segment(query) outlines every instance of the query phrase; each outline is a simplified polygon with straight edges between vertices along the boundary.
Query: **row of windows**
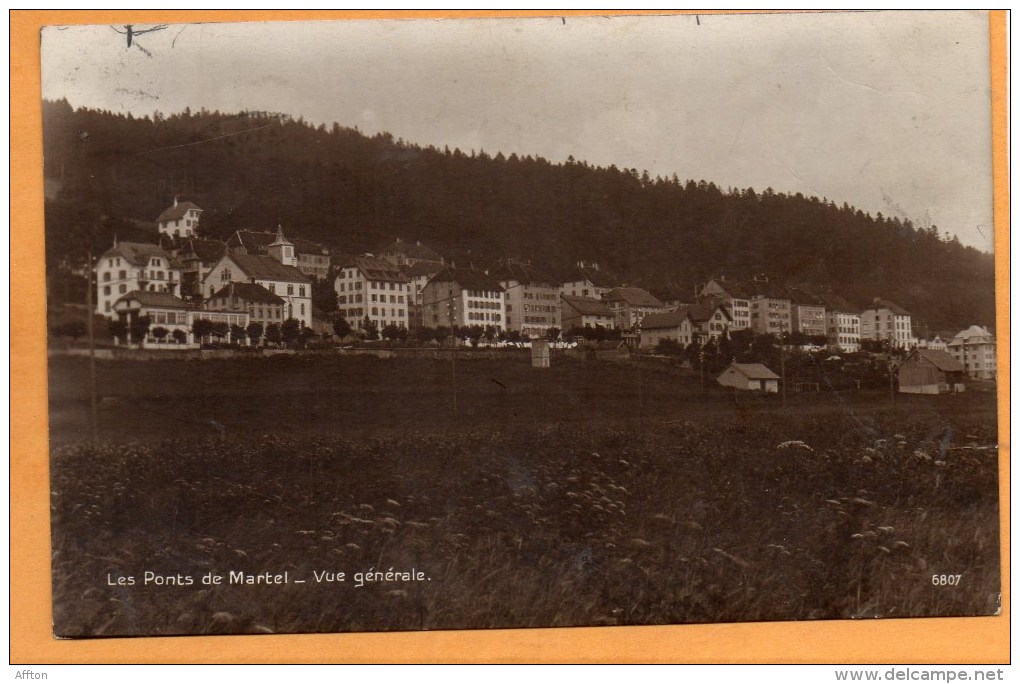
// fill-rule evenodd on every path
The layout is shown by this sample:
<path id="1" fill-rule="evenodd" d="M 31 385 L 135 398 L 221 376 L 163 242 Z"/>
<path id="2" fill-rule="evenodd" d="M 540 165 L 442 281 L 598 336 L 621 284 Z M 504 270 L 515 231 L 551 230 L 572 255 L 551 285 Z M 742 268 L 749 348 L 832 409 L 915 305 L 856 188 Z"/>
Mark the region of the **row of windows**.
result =
<path id="1" fill-rule="evenodd" d="M 487 312 L 468 312 L 467 316 L 469 320 L 478 321 L 482 321 L 501 322 L 502 318 L 500 314 L 496 313 L 491 314 Z"/>
<path id="2" fill-rule="evenodd" d="M 545 305 L 532 305 L 524 304 L 524 312 L 536 312 L 555 313 L 558 309 L 558 307 Z"/>
<path id="3" fill-rule="evenodd" d="M 523 298 L 527 299 L 550 300 L 559 300 L 559 294 L 540 293 L 542 292 L 536 293 L 525 291 L 523 294 Z"/>
<path id="4" fill-rule="evenodd" d="M 371 315 L 376 316 L 387 317 L 387 308 L 371 307 Z M 402 309 L 390 309 L 389 317 L 397 318 L 401 318 L 405 317 L 405 311 Z"/>
<path id="5" fill-rule="evenodd" d="M 389 295 L 389 303 L 395 303 L 404 304 L 404 295 Z M 371 294 L 371 300 L 373 303 L 377 302 L 386 303 L 386 295 Z"/>
<path id="6" fill-rule="evenodd" d="M 467 300 L 467 309 L 486 309 L 490 310 L 495 309 L 501 309 L 501 305 L 499 302 L 483 301 L 479 301 Z"/>
<path id="7" fill-rule="evenodd" d="M 467 296 L 471 297 L 487 299 L 502 299 L 502 293 L 495 291 L 488 291 L 466 290 Z"/>
<path id="8" fill-rule="evenodd" d="M 363 282 L 359 281 L 355 281 L 350 284 L 350 290 L 361 290 Z M 343 292 L 347 290 L 346 283 L 342 282 L 339 285 L 339 291 Z"/>
<path id="9" fill-rule="evenodd" d="M 348 297 L 347 295 L 338 295 L 338 304 L 357 303 L 361 303 L 363 300 L 363 295 L 359 294 L 353 294 Z"/>

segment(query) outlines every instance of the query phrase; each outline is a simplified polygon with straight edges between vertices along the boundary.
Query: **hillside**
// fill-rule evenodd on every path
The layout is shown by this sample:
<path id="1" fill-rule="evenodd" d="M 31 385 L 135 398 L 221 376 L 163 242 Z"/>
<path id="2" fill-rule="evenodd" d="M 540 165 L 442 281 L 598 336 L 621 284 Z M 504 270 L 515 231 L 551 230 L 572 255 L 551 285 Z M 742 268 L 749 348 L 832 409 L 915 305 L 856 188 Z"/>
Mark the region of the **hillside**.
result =
<path id="1" fill-rule="evenodd" d="M 238 228 L 270 229 L 279 222 L 291 233 L 347 253 L 371 250 L 394 237 L 423 240 L 462 263 L 486 266 L 503 256 L 530 258 L 535 266 L 558 274 L 580 259 L 597 262 L 634 284 L 691 293 L 695 285 L 718 272 L 736 278 L 762 273 L 839 292 L 860 305 L 879 295 L 900 303 L 931 329 L 956 328 L 974 323 L 994 325 L 993 257 L 942 236 L 938 228 L 916 229 L 909 221 L 872 215 L 826 199 L 747 189 L 723 189 L 704 181 L 652 178 L 636 169 L 600 168 L 578 160 L 556 165 L 542 159 L 416 146 L 383 134 L 368 137 L 353 128 L 314 126 L 268 113 L 229 114 L 203 111 L 141 119 L 92 110 L 73 110 L 66 101 L 44 102 L 44 152 L 48 194 L 46 218 L 48 264 L 79 263 L 90 238 L 99 251 L 108 247 L 113 234 L 137 238 L 178 193 L 204 208 L 203 231 L 222 238 Z"/>

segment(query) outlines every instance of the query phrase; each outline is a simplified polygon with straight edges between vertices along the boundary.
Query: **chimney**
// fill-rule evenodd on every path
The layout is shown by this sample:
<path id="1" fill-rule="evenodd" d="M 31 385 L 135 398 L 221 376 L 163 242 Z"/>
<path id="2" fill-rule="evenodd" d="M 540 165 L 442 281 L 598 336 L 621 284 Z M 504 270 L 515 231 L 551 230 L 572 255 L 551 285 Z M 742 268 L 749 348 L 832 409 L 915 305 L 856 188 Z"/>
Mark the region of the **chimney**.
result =
<path id="1" fill-rule="evenodd" d="M 417 246 L 421 246 L 421 242 L 420 240 L 416 240 L 416 244 Z"/>
<path id="2" fill-rule="evenodd" d="M 178 206 L 178 195 L 175 194 L 174 197 L 173 206 L 176 207 Z"/>

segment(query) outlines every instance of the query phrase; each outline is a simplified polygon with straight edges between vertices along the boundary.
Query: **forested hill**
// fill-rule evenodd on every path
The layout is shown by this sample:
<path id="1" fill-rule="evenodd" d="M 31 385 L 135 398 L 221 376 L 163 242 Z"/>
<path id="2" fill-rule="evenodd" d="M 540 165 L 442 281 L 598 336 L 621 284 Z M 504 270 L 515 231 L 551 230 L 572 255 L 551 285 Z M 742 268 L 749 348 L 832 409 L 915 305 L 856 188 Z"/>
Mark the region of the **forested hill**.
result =
<path id="1" fill-rule="evenodd" d="M 594 261 L 633 284 L 656 290 L 673 288 L 688 297 L 696 284 L 720 272 L 733 279 L 765 274 L 830 289 L 861 305 L 880 295 L 903 305 L 934 330 L 976 324 L 994 325 L 993 257 L 942 236 L 937 228 L 920 229 L 901 219 L 875 216 L 829 200 L 750 189 L 724 190 L 706 181 L 650 177 L 638 170 L 594 167 L 580 160 L 557 164 L 538 158 L 417 146 L 383 134 L 367 137 L 354 128 L 313 126 L 269 113 L 227 114 L 207 111 L 139 118 L 71 107 L 63 101 L 44 103 L 44 148 L 47 185 L 47 256 L 51 265 L 84 252 L 83 232 L 91 233 L 97 249 L 108 248 L 113 231 L 130 238 L 139 221 L 151 222 L 178 194 L 202 207 L 204 234 L 223 237 L 240 227 L 269 230 L 280 221 L 288 234 L 318 241 L 345 253 L 369 251 L 396 237 L 422 240 L 466 265 L 486 266 L 504 256 L 531 258 L 534 266 L 559 274 L 579 260 Z"/>

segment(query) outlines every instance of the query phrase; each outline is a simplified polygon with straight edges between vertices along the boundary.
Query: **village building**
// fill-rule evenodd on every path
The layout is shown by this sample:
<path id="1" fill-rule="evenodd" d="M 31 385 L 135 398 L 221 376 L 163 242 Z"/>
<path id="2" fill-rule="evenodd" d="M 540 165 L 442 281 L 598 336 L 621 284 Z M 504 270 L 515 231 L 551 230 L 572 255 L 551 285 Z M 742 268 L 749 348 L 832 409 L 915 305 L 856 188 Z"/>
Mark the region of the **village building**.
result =
<path id="1" fill-rule="evenodd" d="M 780 337 L 793 331 L 793 323 L 792 302 L 788 293 L 780 286 L 767 280 L 756 280 L 751 285 L 753 292 L 751 298 L 751 329 L 757 334 L 767 334 Z"/>
<path id="2" fill-rule="evenodd" d="M 253 283 L 261 286 L 284 301 L 284 320 L 291 318 L 298 320 L 303 328 L 312 326 L 311 280 L 293 265 L 294 253 L 285 251 L 287 244 L 279 244 L 269 250 L 272 256 L 254 255 L 236 251 L 228 251 L 210 270 L 203 282 L 202 289 L 207 298 L 213 296 L 231 283 Z M 287 259 L 292 265 L 283 263 L 275 257 Z"/>
<path id="3" fill-rule="evenodd" d="M 950 332 L 937 332 L 929 337 L 922 337 L 918 339 L 918 347 L 924 349 L 928 349 L 940 351 L 948 351 L 948 342 L 952 340 L 955 335 Z"/>
<path id="4" fill-rule="evenodd" d="M 499 331 L 506 330 L 507 319 L 505 290 L 500 281 L 480 270 L 445 268 L 430 279 L 422 291 L 422 306 L 424 326 L 432 328 L 443 327 L 451 328 L 469 326 L 492 327 Z"/>
<path id="5" fill-rule="evenodd" d="M 925 394 L 938 394 L 964 391 L 965 374 L 963 365 L 946 352 L 927 349 L 914 349 L 896 369 L 896 373 L 899 387 L 898 391 L 902 393 Z"/>
<path id="6" fill-rule="evenodd" d="M 429 280 L 445 268 L 440 264 L 429 261 L 420 261 L 402 269 L 407 277 L 409 285 L 408 323 L 409 329 L 414 330 L 424 327 L 423 306 L 423 291 Z"/>
<path id="7" fill-rule="evenodd" d="M 847 353 L 855 353 L 860 351 L 860 328 L 861 322 L 860 311 L 840 296 L 829 294 L 819 297 L 825 307 L 826 333 L 828 346 L 833 349 Z"/>
<path id="8" fill-rule="evenodd" d="M 560 293 L 561 282 L 535 269 L 526 261 L 507 259 L 500 262 L 492 274 L 500 283 L 506 292 L 506 330 L 515 331 L 532 338 L 545 338 L 551 328 L 561 328 Z"/>
<path id="9" fill-rule="evenodd" d="M 565 333 L 586 328 L 595 328 L 599 326 L 606 328 L 613 328 L 615 324 L 612 313 L 604 302 L 590 296 L 575 296 L 565 294 L 561 296 L 561 316 L 562 328 Z"/>
<path id="10" fill-rule="evenodd" d="M 248 321 L 262 324 L 263 330 L 271 324 L 281 325 L 285 319 L 286 303 L 283 299 L 259 284 L 244 282 L 231 282 L 203 302 L 205 311 L 231 314 L 244 313 L 248 315 Z"/>
<path id="11" fill-rule="evenodd" d="M 356 256 L 342 262 L 338 269 L 333 285 L 338 297 L 338 311 L 355 330 L 363 330 L 368 320 L 379 331 L 390 325 L 405 329 L 409 327 L 408 317 L 411 294 L 409 280 L 399 267 L 389 261 L 371 256 Z"/>
<path id="12" fill-rule="evenodd" d="M 825 305 L 820 298 L 800 288 L 790 287 L 789 294 L 791 303 L 792 323 L 793 330 L 805 335 L 817 337 L 827 337 L 827 326 Z"/>
<path id="13" fill-rule="evenodd" d="M 966 374 L 970 377 L 977 379 L 994 380 L 997 374 L 996 345 L 994 336 L 986 328 L 974 325 L 954 336 L 946 345 L 948 353 L 962 365 Z"/>
<path id="14" fill-rule="evenodd" d="M 227 246 L 223 241 L 195 238 L 187 238 L 181 242 L 176 251 L 176 259 L 182 266 L 180 293 L 184 297 L 196 297 L 201 298 L 204 293 L 200 290 L 202 283 L 216 262 L 227 252 Z"/>
<path id="15" fill-rule="evenodd" d="M 706 301 L 686 307 L 681 307 L 681 310 L 686 312 L 693 324 L 695 336 L 698 341 L 703 343 L 709 340 L 717 340 L 722 336 L 726 335 L 732 324 L 732 318 L 729 311 L 722 303 L 715 301 Z"/>
<path id="16" fill-rule="evenodd" d="M 172 294 L 165 292 L 133 291 L 117 299 L 112 308 L 113 312 L 127 327 L 127 343 L 137 345 L 146 349 L 182 349 L 193 348 L 197 346 L 192 333 L 192 325 L 195 306 Z M 149 328 L 143 340 L 134 339 L 131 330 L 134 323 L 143 317 L 149 318 Z"/>
<path id="17" fill-rule="evenodd" d="M 598 263 L 594 262 L 578 261 L 575 268 L 566 276 L 561 288 L 561 294 L 573 297 L 589 297 L 597 300 L 601 299 L 612 289 L 621 285 L 617 278 L 605 271 L 601 270 Z M 564 328 L 569 327 L 564 321 Z"/>
<path id="18" fill-rule="evenodd" d="M 645 316 L 652 313 L 665 313 L 669 308 L 657 298 L 644 289 L 635 287 L 618 287 L 609 291 L 603 298 L 614 317 L 615 327 L 621 330 L 637 330 Z"/>
<path id="19" fill-rule="evenodd" d="M 876 297 L 871 305 L 861 313 L 861 339 L 888 342 L 891 347 L 899 349 L 908 349 L 914 345 L 914 340 L 911 323 L 911 314 L 900 306 L 890 301 Z"/>
<path id="20" fill-rule="evenodd" d="M 411 242 L 405 241 L 398 237 L 392 242 L 376 250 L 372 255 L 385 260 L 398 267 L 409 267 L 422 262 L 427 262 L 441 266 L 447 265 L 445 258 L 434 250 L 418 241 Z"/>
<path id="21" fill-rule="evenodd" d="M 720 385 L 746 391 L 759 391 L 765 393 L 778 393 L 780 377 L 761 363 L 739 363 L 733 362 L 721 373 L 717 380 Z"/>
<path id="22" fill-rule="evenodd" d="M 275 251 L 277 260 L 294 267 L 309 277 L 322 280 L 328 278 L 331 265 L 331 254 L 329 249 L 318 243 L 300 238 L 286 239 L 281 225 L 276 233 L 262 231 L 236 230 L 227 241 L 227 247 L 231 250 L 254 255 L 272 255 Z"/>
<path id="23" fill-rule="evenodd" d="M 175 238 L 181 238 L 194 237 L 198 226 L 202 209 L 190 202 L 179 202 L 175 195 L 173 205 L 163 210 L 157 219 L 157 226 L 160 234 Z"/>
<path id="24" fill-rule="evenodd" d="M 115 241 L 114 245 L 100 256 L 96 263 L 96 312 L 111 319 L 115 317 L 114 305 L 117 300 L 130 292 L 141 291 L 174 294 L 180 293 L 182 267 L 162 248 L 155 244 Z"/>
<path id="25" fill-rule="evenodd" d="M 695 325 L 686 308 L 678 310 L 659 313 L 649 313 L 643 317 L 640 329 L 640 348 L 655 348 L 662 340 L 672 340 L 685 347 L 689 345 L 695 338 Z"/>
<path id="26" fill-rule="evenodd" d="M 725 305 L 731 314 L 731 330 L 743 330 L 751 328 L 751 295 L 744 286 L 721 277 L 716 279 L 711 279 L 698 291 L 698 298 L 719 301 Z"/>

